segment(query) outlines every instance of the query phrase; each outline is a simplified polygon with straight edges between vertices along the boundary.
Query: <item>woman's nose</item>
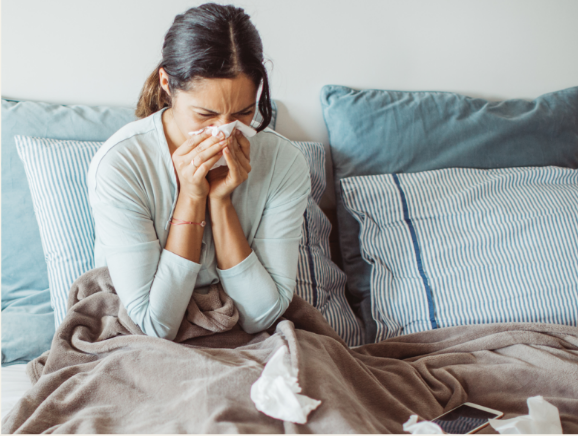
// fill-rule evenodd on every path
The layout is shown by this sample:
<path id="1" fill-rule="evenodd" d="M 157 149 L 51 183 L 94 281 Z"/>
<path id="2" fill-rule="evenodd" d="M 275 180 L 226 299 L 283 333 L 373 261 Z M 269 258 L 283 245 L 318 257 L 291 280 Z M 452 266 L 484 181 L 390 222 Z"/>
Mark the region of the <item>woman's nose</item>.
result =
<path id="1" fill-rule="evenodd" d="M 225 115 L 225 116 L 220 117 L 217 123 L 214 124 L 217 126 L 219 126 L 229 124 L 237 120 L 233 117 L 229 115 Z"/>

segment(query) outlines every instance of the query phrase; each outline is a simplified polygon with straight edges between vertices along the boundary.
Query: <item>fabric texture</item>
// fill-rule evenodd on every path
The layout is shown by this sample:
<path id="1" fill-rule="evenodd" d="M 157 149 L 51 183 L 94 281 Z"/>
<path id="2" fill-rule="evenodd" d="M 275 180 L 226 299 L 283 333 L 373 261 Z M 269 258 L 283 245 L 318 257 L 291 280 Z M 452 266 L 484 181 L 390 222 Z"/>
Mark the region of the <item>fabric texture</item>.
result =
<path id="1" fill-rule="evenodd" d="M 361 299 L 360 310 L 366 325 L 366 340 L 372 342 L 375 328 L 372 324 L 370 297 L 370 282 L 371 268 L 362 258 L 358 242 L 359 226 L 354 218 L 345 210 L 339 190 L 339 180 L 346 177 L 398 173 L 409 173 L 455 167 L 483 169 L 551 165 L 578 169 L 578 86 L 546 94 L 531 101 L 516 99 L 493 102 L 448 92 L 369 90 L 358 91 L 344 86 L 328 85 L 322 88 L 320 98 L 328 133 L 334 169 L 340 248 L 347 280 L 348 292 Z"/>
<path id="2" fill-rule="evenodd" d="M 26 363 L 49 349 L 55 331 L 54 320 L 54 314 L 51 304 L 49 287 L 44 290 L 32 293 L 27 297 L 11 300 L 2 311 L 1 321 L 2 327 L 2 366 Z"/>
<path id="3" fill-rule="evenodd" d="M 360 241 L 363 258 L 372 266 L 371 289 L 373 316 L 378 322 L 376 341 L 400 335 L 450 326 L 512 322 L 537 322 L 577 326 L 578 319 L 578 170 L 556 167 L 523 167 L 497 170 L 451 169 L 415 173 L 352 177 L 340 180 L 344 204 L 360 223 Z"/>
<path id="4" fill-rule="evenodd" d="M 202 288 L 220 282 L 239 310 L 240 325 L 250 332 L 263 330 L 273 323 L 288 307 L 294 292 L 299 242 L 304 211 L 310 191 L 309 169 L 303 154 L 288 140 L 269 128 L 251 138 L 251 169 L 247 180 L 234 190 L 231 200 L 252 253 L 235 267 L 224 270 L 218 269 L 209 210 L 205 219 L 199 264 L 164 249 L 170 230 L 170 222 L 178 197 L 177 181 L 162 121 L 163 109 L 146 118 L 126 125 L 105 142 L 91 160 L 87 178 L 89 199 L 95 223 L 95 267 L 108 266 L 118 293 L 133 320 L 149 335 L 173 339 L 184 313 L 184 309 L 195 288 Z"/>
<path id="5" fill-rule="evenodd" d="M 46 303 L 50 294 L 47 267 L 31 195 L 23 164 L 18 155 L 14 135 L 21 135 L 68 140 L 101 141 L 106 139 L 123 125 L 134 119 L 133 109 L 94 106 L 66 105 L 28 101 L 2 100 L 2 287 L 2 366 L 17 362 L 27 362 L 49 348 L 54 331 L 54 315 Z"/>
<path id="6" fill-rule="evenodd" d="M 51 350 L 28 364 L 27 371 L 34 385 L 1 422 L 3 433 L 222 433 L 403 433 L 402 424 L 413 414 L 432 419 L 466 401 L 497 409 L 505 413 L 504 419 L 527 414 L 526 398 L 541 394 L 559 410 L 564 433 L 578 433 L 578 327 L 532 323 L 511 323 L 448 328 L 418 333 L 349 349 L 316 309 L 296 295 L 285 315 L 266 331 L 251 335 L 236 327 L 224 332 L 192 338 L 178 343 L 139 334 L 122 314 L 120 300 L 114 292 L 107 268 L 98 268 L 80 277 L 71 290 L 71 305 L 64 323 L 59 327 Z M 258 412 L 250 398 L 250 386 L 259 378 L 266 363 L 282 345 L 289 349 L 288 363 L 297 371 L 301 393 L 322 402 L 303 425 L 274 419 Z"/>
<path id="7" fill-rule="evenodd" d="M 102 146 L 102 142 L 64 141 L 41 138 L 33 138 L 16 135 L 15 140 L 20 157 L 25 169 L 32 197 L 47 265 L 51 299 L 56 327 L 64 319 L 68 294 L 71 284 L 81 275 L 94 267 L 94 225 L 88 204 L 86 173 L 92 156 Z"/>
<path id="8" fill-rule="evenodd" d="M 1 416 L 3 419 L 14 406 L 32 386 L 32 384 L 26 372 L 26 364 L 14 364 L 14 365 L 2 367 L 1 371 L 2 375 L 2 379 L 1 412 Z"/>
<path id="9" fill-rule="evenodd" d="M 297 274 L 296 294 L 319 310 L 339 335 L 350 346 L 357 346 L 362 344 L 364 339 L 361 323 L 355 315 L 345 296 L 345 288 L 346 278 L 344 273 L 332 262 L 329 244 L 329 235 L 331 231 L 331 223 L 318 205 L 326 187 L 325 162 L 325 150 L 323 144 L 311 142 L 293 142 L 302 151 L 309 165 L 311 180 L 311 194 L 308 199 L 303 222 L 301 239 L 299 245 L 299 260 Z"/>

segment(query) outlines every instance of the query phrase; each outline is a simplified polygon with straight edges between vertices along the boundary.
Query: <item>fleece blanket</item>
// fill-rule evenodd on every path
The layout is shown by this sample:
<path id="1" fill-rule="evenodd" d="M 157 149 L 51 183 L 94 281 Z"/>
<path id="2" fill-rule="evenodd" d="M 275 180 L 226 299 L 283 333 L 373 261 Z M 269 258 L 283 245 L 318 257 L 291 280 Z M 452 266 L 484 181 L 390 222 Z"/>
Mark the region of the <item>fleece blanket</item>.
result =
<path id="1" fill-rule="evenodd" d="M 564 433 L 578 433 L 578 327 L 529 323 L 515 323 L 446 328 L 408 335 L 350 349 L 314 308 L 296 296 L 284 315 L 268 331 L 247 335 L 236 323 L 238 315 L 228 296 L 219 289 L 213 289 L 203 297 L 192 299 L 177 339 L 172 341 L 146 336 L 128 317 L 114 291 L 107 268 L 98 268 L 80 277 L 71 289 L 66 319 L 56 332 L 50 351 L 28 364 L 27 371 L 34 385 L 2 421 L 2 433 L 403 433 L 402 425 L 413 413 L 429 420 L 466 401 L 504 411 L 506 418 L 527 414 L 526 398 L 540 394 L 559 409 Z M 276 420 L 257 411 L 250 398 L 250 386 L 257 380 L 269 358 L 283 345 L 288 346 L 292 365 L 298 369 L 302 394 L 323 401 L 303 425 Z M 490 426 L 481 432 L 494 433 Z"/>

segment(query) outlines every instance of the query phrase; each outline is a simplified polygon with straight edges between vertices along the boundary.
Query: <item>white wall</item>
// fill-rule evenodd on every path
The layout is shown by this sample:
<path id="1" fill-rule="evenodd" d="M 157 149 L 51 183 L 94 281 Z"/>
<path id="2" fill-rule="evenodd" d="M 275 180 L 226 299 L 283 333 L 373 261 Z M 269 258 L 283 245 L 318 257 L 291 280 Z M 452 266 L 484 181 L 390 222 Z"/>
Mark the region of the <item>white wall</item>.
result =
<path id="1" fill-rule="evenodd" d="M 240 0 L 231 2 L 246 8 L 263 39 L 266 56 L 274 62 L 271 76 L 273 97 L 281 102 L 277 129 L 289 139 L 328 142 L 319 103 L 319 90 L 325 84 L 339 84 L 359 88 L 453 91 L 492 99 L 515 98 L 533 98 L 543 93 L 578 85 L 578 0 Z M 183 0 L 2 0 L 2 96 L 12 98 L 67 103 L 118 105 L 135 105 L 143 82 L 160 59 L 163 38 L 175 15 L 204 2 Z"/>

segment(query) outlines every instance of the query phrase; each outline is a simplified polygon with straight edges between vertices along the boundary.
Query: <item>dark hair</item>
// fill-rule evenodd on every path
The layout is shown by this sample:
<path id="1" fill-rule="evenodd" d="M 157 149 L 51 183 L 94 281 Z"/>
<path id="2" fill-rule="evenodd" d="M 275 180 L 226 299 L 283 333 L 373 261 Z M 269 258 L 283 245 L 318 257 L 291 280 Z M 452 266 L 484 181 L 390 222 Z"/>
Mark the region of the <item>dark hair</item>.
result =
<path id="1" fill-rule="evenodd" d="M 176 90 L 188 90 L 193 80 L 199 78 L 233 78 L 242 73 L 246 74 L 258 88 L 262 82 L 262 90 L 258 104 L 258 109 L 263 119 L 257 130 L 261 131 L 270 123 L 272 116 L 272 108 L 267 73 L 264 63 L 262 42 L 256 29 L 243 9 L 229 5 L 225 6 L 212 3 L 208 3 L 188 10 L 184 13 L 176 16 L 171 27 L 165 36 L 162 52 L 162 60 L 145 82 L 137 105 L 136 117 L 144 118 L 165 107 L 171 107 L 171 98 L 160 86 L 159 70 L 162 66 L 168 76 L 168 85 L 172 96 Z"/>

